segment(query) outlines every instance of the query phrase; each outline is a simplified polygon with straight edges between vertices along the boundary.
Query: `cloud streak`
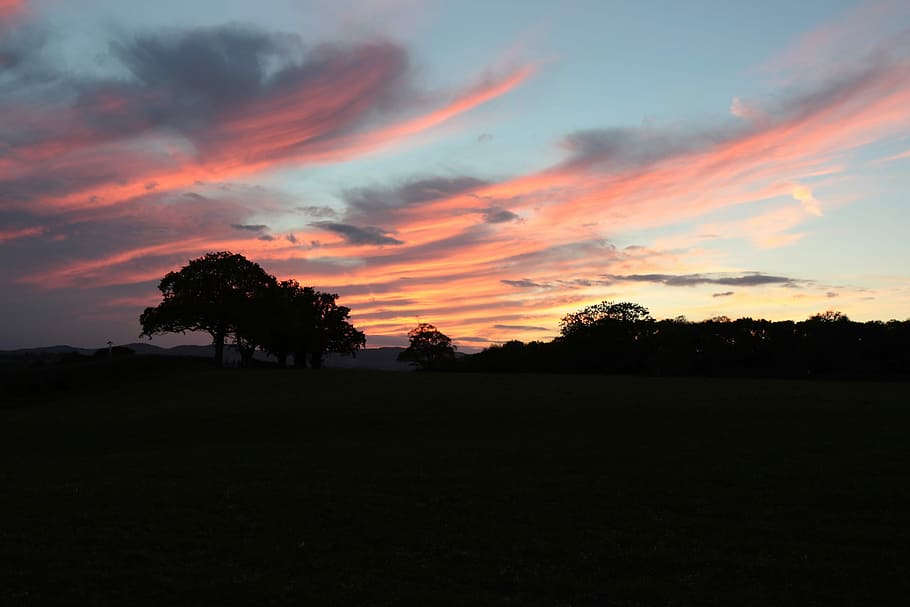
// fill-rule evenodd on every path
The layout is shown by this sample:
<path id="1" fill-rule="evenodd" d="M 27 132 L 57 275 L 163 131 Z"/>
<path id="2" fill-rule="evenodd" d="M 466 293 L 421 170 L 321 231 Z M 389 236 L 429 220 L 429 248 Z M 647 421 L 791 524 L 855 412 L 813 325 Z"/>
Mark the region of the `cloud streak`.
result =
<path id="1" fill-rule="evenodd" d="M 548 331 L 552 330 L 545 327 L 542 327 L 530 325 L 518 325 L 498 324 L 493 326 L 494 329 L 498 329 L 502 330 L 511 331 L 533 332 L 540 331 Z"/>
<path id="2" fill-rule="evenodd" d="M 267 230 L 269 226 L 262 224 L 231 224 L 231 227 L 235 229 L 244 231 L 261 232 Z"/>
<path id="3" fill-rule="evenodd" d="M 347 243 L 353 245 L 401 245 L 405 243 L 389 235 L 389 232 L 380 228 L 372 226 L 360 227 L 343 223 L 327 222 L 316 222 L 311 225 L 342 236 Z"/>
<path id="4" fill-rule="evenodd" d="M 528 279 L 511 280 L 509 279 L 503 279 L 499 281 L 504 285 L 522 289 L 543 288 L 546 286 Z"/>
<path id="5" fill-rule="evenodd" d="M 0 0 L 0 27 L 3 27 L 4 22 L 19 14 L 24 10 L 25 4 L 24 0 Z"/>
<path id="6" fill-rule="evenodd" d="M 0 130 L 7 147 L 0 162 L 0 185 L 12 204 L 66 208 L 116 204 L 143 194 L 152 182 L 158 191 L 189 187 L 195 183 L 234 179 L 288 163 L 326 163 L 350 159 L 434 127 L 516 87 L 532 73 L 526 67 L 457 92 L 435 109 L 426 107 L 433 96 L 416 92 L 411 81 L 410 57 L 403 47 L 387 41 L 321 46 L 305 50 L 295 36 L 272 34 L 235 25 L 142 35 L 112 43 L 111 56 L 132 76 L 129 80 L 71 80 L 57 84 L 52 97 L 71 100 L 62 107 L 41 88 L 26 102 L 1 104 L 0 111 L 12 118 Z M 116 165 L 105 161 L 114 154 L 118 159 Z"/>
<path id="7" fill-rule="evenodd" d="M 910 54 L 907 41 L 884 40 L 883 48 L 845 61 L 822 77 L 800 79 L 764 97 L 731 96 L 733 104 L 719 106 L 720 119 L 693 124 L 567 127 L 546 167 L 506 174 L 472 174 L 470 161 L 415 166 L 409 178 L 322 179 L 318 166 L 357 159 L 421 135 L 523 85 L 538 69 L 529 63 L 507 70 L 477 69 L 488 76 L 445 92 L 419 88 L 419 61 L 402 45 L 383 39 L 307 46 L 294 36 L 235 26 L 138 33 L 112 42 L 107 58 L 117 74 L 58 75 L 35 82 L 35 57 L 26 70 L 26 44 L 11 43 L 0 116 L 0 206 L 3 284 L 36 290 L 114 291 L 121 301 L 140 302 L 166 272 L 207 251 L 225 249 L 241 252 L 277 275 L 341 293 L 359 327 L 383 339 L 401 337 L 420 317 L 454 335 L 485 336 L 500 341 L 553 330 L 563 314 L 602 299 L 692 301 L 690 309 L 708 316 L 727 312 L 746 298 L 789 314 L 794 286 L 811 303 L 826 300 L 827 287 L 791 269 L 730 262 L 722 247 L 734 240 L 746 250 L 796 246 L 838 208 L 825 186 L 844 177 L 858 149 L 910 130 Z M 508 130 L 472 123 L 455 135 L 477 155 L 508 146 Z M 279 191 L 276 168 L 318 185 L 295 193 Z M 519 111 L 503 102 L 502 115 Z M 513 165 L 540 167 L 533 159 Z M 765 268 L 762 272 L 730 271 L 742 268 Z M 496 129 L 495 144 L 483 129 Z"/>
<path id="8" fill-rule="evenodd" d="M 749 287 L 769 285 L 779 285 L 792 286 L 805 282 L 789 277 L 768 275 L 756 272 L 737 276 L 731 276 L 696 274 L 679 275 L 659 274 L 609 275 L 604 275 L 606 279 L 622 282 L 636 282 L 655 283 L 673 287 L 690 287 L 702 285 L 719 285 L 745 287 Z"/>
<path id="9" fill-rule="evenodd" d="M 4 230 L 0 231 L 0 243 L 25 238 L 41 235 L 45 232 L 45 228 L 40 226 L 34 226 L 25 228 Z"/>
<path id="10" fill-rule="evenodd" d="M 348 219 L 355 221 L 384 223 L 399 220 L 409 214 L 420 214 L 422 205 L 451 199 L 472 192 L 488 183 L 483 180 L 467 176 L 457 177 L 432 177 L 410 180 L 393 187 L 367 187 L 347 190 L 342 194 L 346 205 Z"/>

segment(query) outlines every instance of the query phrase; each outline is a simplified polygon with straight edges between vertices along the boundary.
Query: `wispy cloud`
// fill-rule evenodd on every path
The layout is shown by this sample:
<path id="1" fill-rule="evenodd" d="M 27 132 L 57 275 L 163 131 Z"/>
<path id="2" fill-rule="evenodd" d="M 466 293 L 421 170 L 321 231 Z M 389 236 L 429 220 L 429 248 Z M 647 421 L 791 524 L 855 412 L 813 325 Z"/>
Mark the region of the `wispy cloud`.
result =
<path id="1" fill-rule="evenodd" d="M 881 162 L 888 162 L 902 160 L 910 158 L 910 150 L 906 150 L 906 151 L 895 154 L 881 159 Z"/>
<path id="2" fill-rule="evenodd" d="M 534 332 L 535 331 L 549 331 L 553 330 L 545 327 L 542 327 L 530 325 L 517 325 L 501 324 L 492 325 L 494 329 L 499 329 L 509 331 Z"/>
<path id="3" fill-rule="evenodd" d="M 331 222 L 317 222 L 310 225 L 338 234 L 342 236 L 348 244 L 357 245 L 401 245 L 405 243 L 389 235 L 389 232 L 380 228 L 373 226 L 360 227 L 348 224 Z"/>
<path id="4" fill-rule="evenodd" d="M 397 220 L 406 212 L 420 212 L 420 207 L 429 203 L 445 201 L 473 191 L 487 184 L 485 181 L 469 176 L 433 177 L 411 180 L 393 187 L 366 187 L 347 190 L 342 194 L 347 208 L 347 218 L 351 220 L 371 222 L 385 222 Z"/>
<path id="5" fill-rule="evenodd" d="M 756 272 L 737 276 L 697 274 L 674 275 L 664 274 L 604 275 L 607 279 L 615 281 L 656 283 L 676 287 L 689 287 L 708 284 L 744 287 L 770 285 L 774 284 L 791 286 L 805 282 L 801 280 L 783 276 L 774 276 Z"/>
<path id="6" fill-rule="evenodd" d="M 519 220 L 520 216 L 508 210 L 496 208 L 490 208 L 483 211 L 483 217 L 485 222 L 493 224 L 513 222 Z"/>
<path id="7" fill-rule="evenodd" d="M 499 281 L 503 284 L 513 287 L 525 289 L 534 288 L 542 288 L 546 286 L 528 279 L 510 280 L 512 279 L 502 279 Z"/>
<path id="8" fill-rule="evenodd" d="M 784 90 L 770 101 L 760 99 L 749 102 L 763 118 L 720 123 L 715 126 L 609 128 L 580 131 L 568 135 L 563 144 L 569 155 L 565 161 L 546 170 L 492 185 L 477 192 L 487 200 L 519 200 L 509 206 L 520 212 L 536 210 L 527 214 L 528 229 L 571 223 L 636 229 L 664 225 L 732 206 L 740 206 L 781 196 L 796 196 L 811 216 L 820 214 L 820 205 L 803 182 L 805 177 L 839 170 L 845 155 L 859 147 L 910 127 L 910 118 L 904 108 L 910 105 L 910 40 L 896 40 L 893 45 L 850 63 L 826 80 Z"/>
<path id="9" fill-rule="evenodd" d="M 0 0 L 0 27 L 3 27 L 3 22 L 20 13 L 24 10 L 25 4 L 25 0 Z"/>
<path id="10" fill-rule="evenodd" d="M 349 159 L 432 128 L 516 87 L 532 73 L 529 67 L 491 78 L 443 97 L 415 91 L 408 50 L 389 41 L 319 46 L 308 50 L 293 35 L 273 34 L 236 25 L 141 35 L 112 42 L 111 55 L 132 77 L 128 80 L 59 80 L 53 89 L 35 88 L 27 101 L 0 104 L 0 110 L 9 118 L 0 129 L 7 146 L 0 179 L 7 198 L 15 203 L 67 208 L 115 204 L 143 194 L 153 182 L 157 191 L 186 187 L 195 183 L 231 179 L 290 162 L 331 162 Z M 62 108 L 58 99 L 73 99 Z M 116 155 L 117 163 L 106 161 Z"/>
<path id="11" fill-rule="evenodd" d="M 4 230 L 0 231 L 0 243 L 25 238 L 41 235 L 45 232 L 45 228 L 41 226 L 32 226 L 34 227 L 29 227 L 17 229 Z"/>
<path id="12" fill-rule="evenodd" d="M 872 37 L 851 56 L 754 99 L 730 90 L 731 107 L 718 106 L 719 120 L 670 125 L 572 127 L 554 145 L 559 156 L 545 168 L 518 174 L 472 174 L 463 167 L 416 166 L 410 178 L 394 180 L 369 175 L 362 184 L 330 185 L 314 196 L 293 196 L 254 185 L 268 171 L 348 161 L 427 132 L 524 84 L 537 69 L 532 64 L 499 71 L 477 66 L 486 77 L 442 92 L 418 87 L 420 60 L 402 45 L 384 39 L 306 46 L 295 37 L 236 25 L 142 33 L 113 40 L 108 59 L 117 76 L 58 74 L 37 79 L 35 58 L 14 27 L 1 45 L 7 58 L 0 105 L 0 203 L 5 213 L 0 243 L 31 252 L 0 270 L 7 284 L 45 288 L 146 289 L 164 273 L 211 249 L 239 250 L 274 273 L 342 293 L 360 327 L 377 336 L 401 336 L 421 317 L 458 336 L 496 335 L 497 340 L 548 329 L 569 310 L 605 299 L 647 298 L 681 286 L 706 288 L 673 291 L 674 302 L 688 296 L 718 314 L 754 293 L 770 293 L 788 314 L 793 286 L 802 288 L 813 302 L 826 300 L 825 287 L 790 270 L 749 263 L 765 272 L 732 272 L 719 247 L 734 237 L 745 247 L 770 248 L 796 244 L 832 214 L 824 180 L 841 173 L 857 149 L 910 129 L 910 40 Z M 461 135 L 475 153 L 490 153 L 492 136 L 475 125 Z M 648 228 L 678 228 L 695 226 L 674 242 L 648 234 Z M 640 246 L 617 248 L 613 243 L 633 240 Z M 497 131 L 496 148 L 507 139 Z"/>
<path id="13" fill-rule="evenodd" d="M 257 232 L 261 232 L 267 230 L 269 226 L 262 224 L 231 224 L 231 227 L 238 230 Z"/>
<path id="14" fill-rule="evenodd" d="M 339 215 L 338 211 L 329 207 L 312 205 L 310 206 L 297 206 L 295 209 L 308 216 L 319 218 L 324 218 L 329 217 L 334 218 Z"/>

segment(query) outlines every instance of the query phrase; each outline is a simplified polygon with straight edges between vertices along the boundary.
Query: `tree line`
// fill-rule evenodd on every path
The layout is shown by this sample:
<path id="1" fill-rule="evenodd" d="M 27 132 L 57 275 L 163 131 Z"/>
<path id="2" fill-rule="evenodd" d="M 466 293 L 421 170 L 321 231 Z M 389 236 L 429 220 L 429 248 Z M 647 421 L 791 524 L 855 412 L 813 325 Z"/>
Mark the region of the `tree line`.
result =
<path id="1" fill-rule="evenodd" d="M 179 271 L 169 272 L 157 285 L 164 299 L 157 306 L 146 308 L 139 318 L 143 337 L 172 332 L 201 331 L 209 333 L 213 338 L 215 363 L 222 366 L 225 343 L 232 343 L 240 352 L 242 366 L 250 365 L 257 348 L 276 357 L 280 366 L 284 367 L 292 355 L 295 367 L 320 368 L 327 351 L 353 355 L 366 344 L 365 335 L 349 322 L 350 309 L 337 304 L 338 295 L 321 292 L 292 280 L 279 280 L 242 255 L 229 252 L 213 252 L 191 261 Z"/>
<path id="2" fill-rule="evenodd" d="M 408 333 L 410 345 L 398 357 L 425 370 L 513 372 L 621 373 L 663 375 L 804 377 L 910 378 L 910 320 L 855 322 L 839 312 L 828 311 L 801 321 L 770 321 L 762 319 L 718 317 L 695 323 L 681 317 L 656 321 L 647 308 L 636 303 L 603 301 L 562 317 L 559 336 L 550 342 L 509 342 L 487 348 L 476 354 L 458 357 L 451 339 L 430 323 L 420 323 Z M 325 353 L 355 354 L 366 345 L 365 335 L 350 323 L 350 309 L 337 303 L 338 295 L 321 292 L 291 280 L 280 281 L 240 254 L 217 252 L 190 261 L 184 268 L 167 274 L 159 283 L 163 301 L 140 315 L 143 337 L 168 332 L 205 331 L 213 337 L 216 364 L 222 365 L 225 343 L 231 343 L 241 352 L 241 365 L 249 365 L 258 349 L 274 356 L 283 368 L 292 356 L 295 367 L 321 368 Z"/>
<path id="3" fill-rule="evenodd" d="M 831 311 L 815 315 L 803 321 L 770 321 L 762 319 L 717 317 L 700 322 L 691 322 L 682 317 L 656 321 L 646 308 L 636 303 L 604 301 L 565 316 L 560 322 L 560 335 L 551 342 L 511 342 L 490 347 L 477 354 L 460 359 L 449 368 L 470 371 L 553 372 L 800 378 L 910 378 L 910 320 L 855 322 L 839 312 Z"/>

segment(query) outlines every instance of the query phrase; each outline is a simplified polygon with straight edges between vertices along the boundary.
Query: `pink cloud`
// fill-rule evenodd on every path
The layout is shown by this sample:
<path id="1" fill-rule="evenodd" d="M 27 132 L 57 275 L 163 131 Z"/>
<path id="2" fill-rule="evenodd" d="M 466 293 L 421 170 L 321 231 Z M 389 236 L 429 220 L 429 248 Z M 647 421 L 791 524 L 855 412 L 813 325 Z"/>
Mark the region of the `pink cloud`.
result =
<path id="1" fill-rule="evenodd" d="M 0 230 L 0 243 L 2 243 L 14 240 L 36 236 L 43 234 L 46 229 L 42 226 L 35 226 L 26 228 L 7 230 Z"/>
<path id="2" fill-rule="evenodd" d="M 432 315 L 464 332 L 480 331 L 491 310 L 549 326 L 557 316 L 586 299 L 602 297 L 606 287 L 591 278 L 604 273 L 639 273 L 703 269 L 689 253 L 688 260 L 656 250 L 646 255 L 633 255 L 594 245 L 606 230 L 640 229 L 676 223 L 734 205 L 741 206 L 778 197 L 795 197 L 800 204 L 736 223 L 702 226 L 730 236 L 748 237 L 759 247 L 786 246 L 805 234 L 799 227 L 813 218 L 818 205 L 811 191 L 796 186 L 803 177 L 836 171 L 843 153 L 908 125 L 906 113 L 898 110 L 910 101 L 910 88 L 901 78 L 908 66 L 899 62 L 846 84 L 824 96 L 796 101 L 794 106 L 777 114 L 769 112 L 767 121 L 707 142 L 695 136 L 696 143 L 635 163 L 599 164 L 596 147 L 589 157 L 576 157 L 544 171 L 494 184 L 478 183 L 466 191 L 439 197 L 397 213 L 395 235 L 404 245 L 379 251 L 372 247 L 351 245 L 313 229 L 294 230 L 301 241 L 321 240 L 334 258 L 370 261 L 336 266 L 332 271 L 295 277 L 319 284 L 398 284 L 387 296 L 414 302 L 390 311 L 364 311 L 363 326 L 369 331 L 399 330 L 412 321 L 415 314 Z M 313 260 L 314 253 L 286 242 L 211 239 L 168 242 L 156 248 L 137 248 L 119 256 L 70 265 L 49 277 L 59 285 L 77 281 L 148 280 L 157 276 L 153 270 L 130 273 L 131 261 L 153 255 L 187 254 L 202 247 L 238 249 L 257 260 L 293 268 L 293 261 Z M 553 305 L 547 289 L 519 293 L 503 286 L 503 280 L 525 277 L 568 293 Z M 483 226 L 481 216 L 493 201 L 521 214 L 522 222 Z"/>
<path id="3" fill-rule="evenodd" d="M 846 67 L 851 67 L 882 50 L 899 48 L 906 29 L 910 23 L 910 15 L 904 0 L 863 0 L 845 11 L 835 19 L 800 36 L 779 53 L 771 58 L 763 65 L 764 71 L 779 81 L 789 83 L 811 80 L 819 81 L 842 75 Z"/>
<path id="4" fill-rule="evenodd" d="M 217 117 L 198 138 L 199 154 L 162 136 L 151 134 L 126 141 L 105 143 L 102 135 L 74 121 L 72 116 L 41 117 L 42 122 L 64 121 L 62 139 L 14 148 L 14 157 L 0 165 L 0 176 L 29 188 L 30 183 L 43 182 L 42 174 L 64 175 L 69 182 L 59 195 L 52 192 L 42 196 L 38 209 L 29 201 L 19 203 L 37 211 L 43 206 L 49 210 L 112 205 L 147 194 L 151 183 L 158 192 L 184 188 L 200 182 L 217 182 L 245 177 L 280 166 L 346 161 L 387 146 L 399 144 L 408 137 L 427 131 L 519 86 L 534 71 L 527 67 L 471 87 L 436 109 L 394 122 L 348 134 L 349 127 L 372 111 L 369 92 L 388 77 L 382 69 L 351 73 L 341 82 L 321 82 L 232 109 L 230 113 Z M 108 103 L 114 113 L 121 111 L 122 101 Z M 353 62 L 355 69 L 366 62 Z"/>
<path id="5" fill-rule="evenodd" d="M 732 111 L 747 120 L 706 130 L 606 129 L 567 136 L 564 160 L 547 169 L 491 183 L 477 179 L 436 180 L 454 185 L 395 208 L 354 206 L 329 223 L 390 234 L 397 244 L 381 247 L 343 237 L 345 233 L 311 218 L 292 225 L 285 215 L 281 231 L 231 230 L 230 223 L 250 224 L 249 209 L 225 204 L 222 223 L 194 222 L 167 205 L 145 215 L 134 209 L 139 202 L 248 176 L 291 163 L 342 162 L 428 131 L 522 85 L 536 70 L 530 65 L 466 88 L 434 106 L 409 107 L 403 114 L 383 114 L 384 82 L 399 73 L 393 56 L 371 63 L 372 54 L 337 57 L 332 77 L 293 81 L 273 94 L 243 98 L 212 115 L 202 131 L 188 130 L 188 143 L 175 141 L 153 130 L 130 109 L 130 99 L 111 92 L 91 98 L 92 111 L 104 116 L 131 116 L 129 141 L 119 141 L 78 121 L 79 113 L 59 115 L 70 136 L 22 147 L 18 158 L 0 166 L 0 174 L 15 181 L 53 172 L 72 177 L 77 186 L 40 196 L 37 212 L 110 221 L 135 213 L 135 221 L 157 231 L 105 250 L 48 263 L 41 276 L 22 280 L 51 288 L 144 285 L 207 250 L 227 249 L 241 252 L 277 275 L 341 292 L 359 327 L 375 335 L 402 335 L 419 319 L 429 319 L 449 333 L 525 338 L 520 329 L 490 329 L 495 324 L 555 328 L 559 317 L 586 303 L 612 297 L 630 299 L 673 287 L 630 283 L 617 287 L 605 275 L 696 274 L 729 269 L 712 243 L 720 238 L 741 238 L 760 248 L 790 246 L 812 230 L 829 201 L 816 191 L 850 164 L 854 150 L 910 128 L 910 56 L 894 47 L 861 70 L 851 64 L 829 81 L 782 92 L 783 102 L 739 99 Z M 697 225 L 698 235 L 619 249 L 607 241 L 627 232 L 687 223 Z M 743 305 L 741 296 L 717 301 L 710 285 L 686 292 L 690 309 L 717 313 L 717 306 Z M 792 294 L 779 284 L 755 286 L 766 309 L 792 315 Z M 706 214 L 736 207 L 745 218 L 703 220 Z M 508 213 L 504 222 L 487 222 L 492 209 Z M 260 240 L 260 236 L 293 232 L 295 239 Z"/>
<path id="6" fill-rule="evenodd" d="M 881 162 L 888 162 L 901 160 L 905 159 L 910 158 L 910 150 L 906 150 L 906 151 L 889 156 L 881 159 Z"/>
<path id="7" fill-rule="evenodd" d="M 25 4 L 25 0 L 0 0 L 0 21 L 8 17 L 19 13 L 24 10 Z"/>

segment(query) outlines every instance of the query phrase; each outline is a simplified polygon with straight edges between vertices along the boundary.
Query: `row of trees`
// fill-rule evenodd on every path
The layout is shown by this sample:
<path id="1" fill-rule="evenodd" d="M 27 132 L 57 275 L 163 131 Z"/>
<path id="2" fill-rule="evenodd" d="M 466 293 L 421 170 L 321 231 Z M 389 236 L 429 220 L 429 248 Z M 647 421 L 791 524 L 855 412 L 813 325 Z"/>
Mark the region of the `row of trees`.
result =
<path id="1" fill-rule="evenodd" d="M 203 331 L 212 335 L 217 365 L 222 365 L 225 343 L 232 343 L 239 349 L 242 365 L 249 365 L 256 350 L 260 349 L 276 357 L 282 367 L 286 366 L 289 356 L 293 356 L 294 366 L 304 368 L 308 359 L 311 367 L 321 368 L 325 353 L 334 352 L 353 355 L 366 344 L 365 335 L 349 322 L 350 309 L 337 304 L 337 295 L 320 292 L 291 280 L 280 281 L 243 256 L 229 252 L 214 252 L 193 260 L 178 271 L 168 273 L 158 285 L 164 299 L 157 306 L 146 308 L 140 317 L 143 337 L 172 332 Z"/>
<path id="2" fill-rule="evenodd" d="M 856 323 L 838 312 L 826 312 L 800 322 L 718 318 L 692 323 L 681 317 L 657 322 L 646 308 L 636 303 L 604 301 L 565 316 L 560 323 L 560 336 L 550 342 L 509 342 L 457 360 L 452 340 L 431 324 L 421 323 L 409 333 L 410 346 L 398 357 L 427 370 L 453 369 L 487 371 L 644 373 L 666 375 L 721 375 L 799 377 L 910 377 L 910 321 Z M 222 365 L 226 342 L 239 349 L 242 365 L 249 365 L 257 349 L 275 356 L 283 368 L 291 355 L 296 367 L 321 367 L 327 351 L 352 355 L 365 346 L 365 335 L 349 322 L 350 309 L 337 304 L 337 295 L 318 291 L 291 280 L 280 281 L 240 254 L 218 251 L 190 261 L 184 268 L 167 274 L 158 285 L 163 297 L 158 306 L 146 308 L 140 317 L 143 337 L 169 332 L 206 331 L 213 337 L 216 364 Z"/>
<path id="3" fill-rule="evenodd" d="M 775 377 L 857 377 L 910 378 L 910 321 L 856 322 L 837 312 L 818 314 L 804 321 L 773 321 L 744 318 L 736 320 L 720 317 L 700 322 L 689 322 L 683 317 L 656 321 L 645 307 L 629 302 L 603 302 L 565 316 L 560 323 L 561 335 L 551 342 L 509 342 L 458 361 L 458 368 L 479 371 L 638 373 L 642 374 Z"/>

